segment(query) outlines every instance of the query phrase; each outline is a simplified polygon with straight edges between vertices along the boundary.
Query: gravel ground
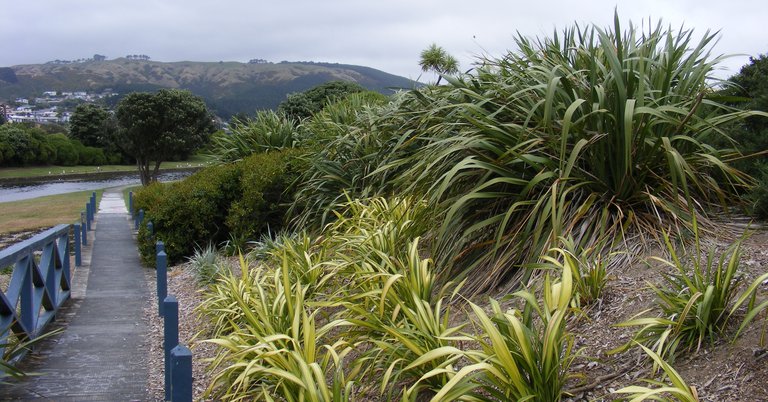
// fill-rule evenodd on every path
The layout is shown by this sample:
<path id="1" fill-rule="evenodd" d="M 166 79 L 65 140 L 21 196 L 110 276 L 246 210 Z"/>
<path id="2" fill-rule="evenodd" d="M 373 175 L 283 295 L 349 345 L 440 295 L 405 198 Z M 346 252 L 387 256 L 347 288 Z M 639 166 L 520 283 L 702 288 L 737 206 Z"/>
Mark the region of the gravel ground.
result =
<path id="1" fill-rule="evenodd" d="M 176 297 L 179 304 L 179 341 L 192 349 L 193 359 L 193 400 L 197 401 L 201 400 L 203 393 L 211 380 L 211 375 L 206 372 L 204 359 L 213 357 L 214 351 L 213 345 L 196 342 L 193 337 L 205 327 L 203 319 L 197 315 L 194 310 L 202 301 L 201 294 L 194 274 L 186 263 L 169 268 L 168 276 L 168 294 Z M 156 276 L 154 270 L 146 270 L 146 278 L 148 287 L 153 290 L 153 296 L 143 311 L 148 324 L 148 331 L 147 336 L 150 346 L 147 362 L 149 366 L 149 375 L 148 384 L 149 394 L 155 401 L 162 401 L 164 394 L 163 329 L 163 321 L 158 315 L 157 299 L 154 290 L 156 286 Z M 205 339 L 204 333 L 200 338 Z"/>
<path id="2" fill-rule="evenodd" d="M 611 391 L 633 384 L 638 385 L 639 379 L 649 376 L 650 365 L 637 350 L 611 356 L 606 353 L 630 339 L 635 329 L 614 327 L 616 323 L 626 320 L 638 312 L 653 306 L 654 295 L 648 287 L 649 283 L 661 284 L 660 270 L 641 263 L 629 265 L 612 273 L 603 299 L 589 311 L 589 319 L 578 320 L 568 325 L 575 338 L 576 348 L 581 350 L 581 356 L 570 369 L 579 376 L 566 387 L 574 392 L 569 401 L 599 401 L 612 400 L 617 396 Z M 700 351 L 678 359 L 673 365 L 688 383 L 695 387 L 702 401 L 768 401 L 768 356 L 761 335 L 768 322 L 756 320 L 745 334 L 733 343 L 721 340 L 713 344 L 703 345 Z M 190 266 L 183 264 L 169 270 L 169 294 L 178 297 L 180 312 L 180 340 L 188 345 L 194 335 L 205 328 L 205 323 L 193 310 L 201 301 L 200 289 Z M 149 391 L 156 400 L 163 400 L 162 322 L 157 314 L 156 301 L 154 297 L 144 311 L 149 323 L 150 354 L 148 361 L 150 368 Z M 768 271 L 768 230 L 759 230 L 743 244 L 741 272 L 748 281 Z M 202 393 L 210 383 L 211 375 L 205 373 L 204 359 L 213 357 L 214 349 L 212 345 L 192 342 L 194 389 L 195 400 L 201 400 Z M 147 269 L 147 279 L 151 289 L 155 289 L 155 272 Z M 760 291 L 760 299 L 768 298 L 768 283 L 764 283 Z"/>

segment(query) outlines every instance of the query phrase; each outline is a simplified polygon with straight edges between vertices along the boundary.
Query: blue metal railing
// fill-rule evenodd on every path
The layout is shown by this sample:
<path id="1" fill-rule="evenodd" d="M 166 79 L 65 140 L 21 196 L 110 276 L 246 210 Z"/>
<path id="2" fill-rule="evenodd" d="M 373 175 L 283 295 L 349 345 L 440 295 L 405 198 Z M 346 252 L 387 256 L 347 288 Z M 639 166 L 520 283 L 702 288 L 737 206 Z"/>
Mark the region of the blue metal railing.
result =
<path id="1" fill-rule="evenodd" d="M 43 334 L 44 328 L 54 317 L 58 308 L 70 297 L 71 278 L 69 233 L 71 225 L 62 224 L 0 251 L 0 267 L 12 266 L 13 270 L 7 290 L 0 293 L 0 332 L 0 344 L 4 343 L 11 331 L 21 340 L 31 340 Z M 0 356 L 5 351 L 0 347 Z"/>
<path id="2" fill-rule="evenodd" d="M 75 265 L 79 267 L 82 263 L 81 248 L 88 244 L 88 231 L 94 218 L 94 213 L 87 214 L 86 211 L 95 211 L 96 199 L 94 192 L 86 205 L 86 210 L 81 214 L 81 220 L 73 225 L 61 224 L 0 251 L 0 268 L 12 267 L 10 283 L 5 291 L 0 290 L 0 345 L 4 345 L 11 332 L 21 341 L 33 340 L 43 334 L 46 326 L 54 319 L 57 311 L 71 295 L 72 273 L 70 263 L 70 230 L 72 231 Z M 0 346 L 0 357 L 4 354 L 5 348 Z M 20 359 L 24 354 L 20 354 L 16 360 Z"/>

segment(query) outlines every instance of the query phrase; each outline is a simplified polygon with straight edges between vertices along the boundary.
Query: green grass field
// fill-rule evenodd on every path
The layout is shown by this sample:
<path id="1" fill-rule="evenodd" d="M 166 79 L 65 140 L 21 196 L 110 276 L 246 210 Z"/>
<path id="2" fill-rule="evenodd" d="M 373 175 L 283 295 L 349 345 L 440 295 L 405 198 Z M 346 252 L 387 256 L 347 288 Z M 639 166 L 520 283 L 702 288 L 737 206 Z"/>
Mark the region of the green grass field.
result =
<path id="1" fill-rule="evenodd" d="M 39 166 L 16 168 L 0 168 L 0 179 L 28 178 L 35 177 L 58 177 L 75 174 L 82 174 L 106 172 L 128 172 L 137 170 L 136 165 L 114 165 L 92 166 L 60 166 L 52 165 L 50 166 Z M 170 162 L 162 162 L 161 169 L 168 169 L 203 166 L 207 163 L 201 156 L 193 156 L 188 161 Z"/>
<path id="2" fill-rule="evenodd" d="M 46 196 L 32 199 L 0 203 L 0 234 L 31 230 L 52 226 L 63 223 L 72 223 L 79 219 L 81 210 L 83 211 L 92 191 L 85 191 L 58 195 Z M 103 190 L 96 190 L 97 196 L 97 205 L 100 200 Z"/>

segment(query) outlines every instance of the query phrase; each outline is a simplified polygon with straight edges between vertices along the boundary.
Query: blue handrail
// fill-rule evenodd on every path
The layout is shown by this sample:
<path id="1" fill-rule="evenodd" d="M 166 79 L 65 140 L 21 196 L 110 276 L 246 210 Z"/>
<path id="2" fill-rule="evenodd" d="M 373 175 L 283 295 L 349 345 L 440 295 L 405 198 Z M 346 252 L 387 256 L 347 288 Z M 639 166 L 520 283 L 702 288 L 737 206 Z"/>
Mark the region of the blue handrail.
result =
<path id="1" fill-rule="evenodd" d="M 70 296 L 71 290 L 70 250 L 69 235 L 71 224 L 61 224 L 0 251 L 0 267 L 14 266 L 10 282 L 5 292 L 0 291 L 0 332 L 0 344 L 4 344 L 11 330 L 20 340 L 32 340 L 43 334 L 44 327 L 54 318 L 57 310 Z M 0 346 L 0 357 L 4 351 Z"/>

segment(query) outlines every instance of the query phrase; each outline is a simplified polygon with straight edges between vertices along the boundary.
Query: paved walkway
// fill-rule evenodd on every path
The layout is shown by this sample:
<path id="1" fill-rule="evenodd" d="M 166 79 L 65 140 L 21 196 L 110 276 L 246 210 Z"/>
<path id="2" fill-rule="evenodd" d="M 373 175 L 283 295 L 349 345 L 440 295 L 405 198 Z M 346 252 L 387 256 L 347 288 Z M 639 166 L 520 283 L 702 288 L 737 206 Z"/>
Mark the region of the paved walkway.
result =
<path id="1" fill-rule="evenodd" d="M 0 384 L 0 400 L 81 401 L 147 401 L 147 370 L 145 361 L 146 342 L 144 336 L 146 328 L 142 318 L 142 310 L 151 294 L 146 287 L 129 216 L 119 189 L 104 191 L 95 222 L 95 237 L 89 266 L 85 264 L 76 270 L 72 298 L 59 313 L 54 326 L 64 327 L 64 331 L 41 344 L 39 348 L 25 358 L 22 368 L 39 374 L 8 386 Z"/>

